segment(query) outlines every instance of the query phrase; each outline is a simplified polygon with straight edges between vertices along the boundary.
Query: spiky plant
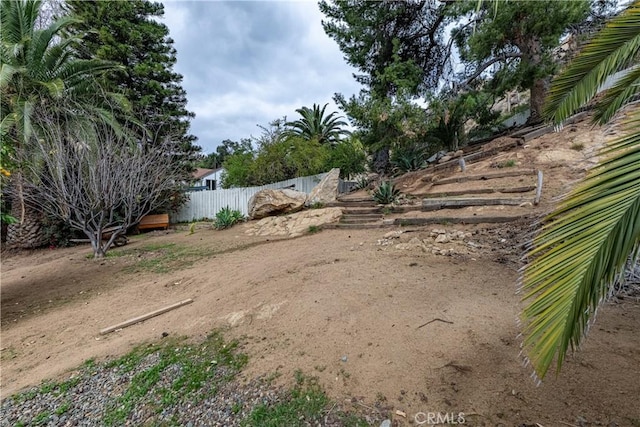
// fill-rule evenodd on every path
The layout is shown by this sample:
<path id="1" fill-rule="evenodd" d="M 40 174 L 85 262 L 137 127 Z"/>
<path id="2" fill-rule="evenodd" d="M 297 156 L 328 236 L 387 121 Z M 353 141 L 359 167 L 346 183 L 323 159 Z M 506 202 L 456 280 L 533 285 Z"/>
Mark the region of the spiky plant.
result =
<path id="1" fill-rule="evenodd" d="M 237 223 L 243 221 L 244 217 L 239 210 L 232 210 L 227 206 L 221 209 L 217 214 L 216 212 L 216 218 L 214 223 L 214 227 L 219 230 L 225 229 L 231 227 Z"/>
<path id="2" fill-rule="evenodd" d="M 63 16 L 42 29 L 37 28 L 42 2 L 34 0 L 2 0 L 0 10 L 0 136 L 3 146 L 11 147 L 11 154 L 17 158 L 13 170 L 12 184 L 17 190 L 12 205 L 12 215 L 18 221 L 9 228 L 7 239 L 9 244 L 22 247 L 33 247 L 43 243 L 38 209 L 26 205 L 24 200 L 23 179 L 25 164 L 37 162 L 33 155 L 34 142 L 42 138 L 52 124 L 38 118 L 52 117 L 51 111 L 70 128 L 90 130 L 95 122 L 106 122 L 115 127 L 119 127 L 111 111 L 113 106 L 126 104 L 120 96 L 107 95 L 97 87 L 97 78 L 103 74 L 117 69 L 116 65 L 104 61 L 79 59 L 77 52 L 82 43 L 79 39 L 66 36 L 65 31 L 76 20 Z M 114 103 L 106 109 L 109 100 Z"/>
<path id="3" fill-rule="evenodd" d="M 373 194 L 373 197 L 376 202 L 380 204 L 390 204 L 396 201 L 400 193 L 390 181 L 387 181 L 380 184 Z"/>

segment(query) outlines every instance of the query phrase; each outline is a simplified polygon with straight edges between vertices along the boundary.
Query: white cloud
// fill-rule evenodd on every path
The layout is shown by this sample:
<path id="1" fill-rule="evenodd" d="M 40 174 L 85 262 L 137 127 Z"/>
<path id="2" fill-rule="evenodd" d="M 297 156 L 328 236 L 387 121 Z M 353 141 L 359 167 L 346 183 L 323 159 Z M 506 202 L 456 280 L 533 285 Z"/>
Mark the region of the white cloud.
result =
<path id="1" fill-rule="evenodd" d="M 346 64 L 335 42 L 325 35 L 321 25 L 322 16 L 315 2 L 271 1 L 264 2 L 190 1 L 165 1 L 165 23 L 169 28 L 178 53 L 177 71 L 184 76 L 183 84 L 189 101 L 188 108 L 197 114 L 192 123 L 192 133 L 199 137 L 199 143 L 205 152 L 211 152 L 224 139 L 238 140 L 257 133 L 256 124 L 265 124 L 284 115 L 293 120 L 296 116 L 295 109 L 305 105 L 330 103 L 328 110 L 337 110 L 331 99 L 336 91 L 348 96 L 360 90 L 359 86 L 352 77 L 353 69 Z"/>

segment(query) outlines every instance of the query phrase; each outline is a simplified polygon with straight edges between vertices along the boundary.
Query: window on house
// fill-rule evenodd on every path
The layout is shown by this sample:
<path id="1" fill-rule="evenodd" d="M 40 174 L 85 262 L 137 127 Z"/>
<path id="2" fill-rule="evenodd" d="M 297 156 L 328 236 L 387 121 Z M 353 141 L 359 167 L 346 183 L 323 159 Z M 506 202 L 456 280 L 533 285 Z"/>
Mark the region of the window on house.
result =
<path id="1" fill-rule="evenodd" d="M 216 190 L 216 180 L 205 180 L 207 190 Z"/>

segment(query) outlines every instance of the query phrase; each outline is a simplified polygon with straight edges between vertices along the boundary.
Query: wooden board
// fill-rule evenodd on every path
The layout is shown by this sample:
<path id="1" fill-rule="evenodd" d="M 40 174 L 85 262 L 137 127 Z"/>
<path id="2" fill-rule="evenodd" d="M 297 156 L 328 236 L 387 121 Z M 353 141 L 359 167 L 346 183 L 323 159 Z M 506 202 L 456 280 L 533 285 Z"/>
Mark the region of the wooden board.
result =
<path id="1" fill-rule="evenodd" d="M 494 172 L 489 172 L 481 174 L 469 175 L 463 175 L 440 179 L 432 184 L 436 185 L 440 185 L 454 183 L 458 183 L 477 180 L 486 180 L 499 178 L 519 176 L 534 175 L 538 172 L 534 169 L 517 169 L 513 170 Z"/>
<path id="2" fill-rule="evenodd" d="M 144 229 L 161 228 L 167 229 L 169 225 L 169 214 L 156 214 L 154 215 L 147 215 L 142 218 L 139 223 L 137 228 L 140 230 Z"/>
<path id="3" fill-rule="evenodd" d="M 430 198 L 442 197 L 459 196 L 474 194 L 508 193 L 523 193 L 535 190 L 537 186 L 524 186 L 520 187 L 512 187 L 508 188 L 506 187 L 486 188 L 462 190 L 455 190 L 444 192 L 438 192 L 419 194 L 413 194 L 417 197 Z"/>
<path id="4" fill-rule="evenodd" d="M 430 211 L 449 208 L 459 208 L 473 206 L 491 206 L 502 205 L 517 206 L 528 202 L 533 203 L 533 198 L 525 199 L 527 198 L 480 198 L 431 198 L 423 199 L 422 207 L 422 211 Z"/>

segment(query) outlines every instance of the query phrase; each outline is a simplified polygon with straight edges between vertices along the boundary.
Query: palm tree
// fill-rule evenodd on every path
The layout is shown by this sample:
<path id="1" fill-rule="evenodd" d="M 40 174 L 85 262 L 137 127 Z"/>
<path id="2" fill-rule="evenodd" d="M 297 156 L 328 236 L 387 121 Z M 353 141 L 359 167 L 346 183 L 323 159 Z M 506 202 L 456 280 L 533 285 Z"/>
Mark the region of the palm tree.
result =
<path id="1" fill-rule="evenodd" d="M 527 303 L 522 316 L 524 320 L 524 347 L 539 378 L 543 378 L 555 359 L 558 372 L 570 346 L 573 351 L 580 344 L 599 305 L 608 294 L 614 281 L 623 271 L 628 260 L 638 261 L 640 241 L 640 112 L 635 104 L 628 109 L 627 134 L 608 144 L 601 154 L 604 158 L 575 189 L 570 192 L 547 218 L 528 255 L 531 261 L 525 268 L 521 277 L 524 294 L 523 298 Z M 637 63 L 640 45 L 640 0 L 635 0 L 592 38 L 577 57 L 552 84 L 547 101 L 546 114 L 556 124 L 560 124 L 580 107 L 591 101 L 608 77 L 616 74 L 617 80 L 596 103 L 595 121 L 600 124 L 606 123 L 640 91 L 640 67 Z"/>
<path id="2" fill-rule="evenodd" d="M 109 95 L 102 92 L 96 84 L 96 76 L 115 69 L 114 64 L 103 61 L 77 59 L 76 50 L 80 41 L 76 38 L 66 38 L 63 31 L 76 20 L 64 16 L 39 30 L 36 24 L 40 12 L 41 2 L 36 0 L 2 0 L 0 15 L 0 136 L 3 146 L 8 146 L 17 160 L 12 181 L 16 195 L 12 204 L 12 215 L 19 220 L 8 229 L 8 242 L 19 247 L 32 247 L 43 243 L 39 232 L 40 226 L 38 213 L 24 203 L 21 162 L 36 160 L 31 158 L 30 143 L 34 138 L 42 137 L 46 124 L 44 118 L 53 117 L 63 120 L 68 128 L 90 130 L 94 121 L 102 121 L 118 127 L 109 108 L 105 108 Z M 112 97 L 119 105 L 123 105 L 123 100 Z"/>
<path id="3" fill-rule="evenodd" d="M 349 131 L 342 129 L 343 126 L 347 126 L 347 123 L 340 118 L 335 111 L 325 117 L 325 110 L 328 104 L 325 104 L 321 110 L 319 105 L 313 104 L 312 110 L 305 106 L 295 111 L 301 115 L 301 119 L 285 124 L 291 128 L 288 132 L 291 135 L 296 135 L 301 137 L 306 140 L 316 139 L 322 144 L 326 143 L 333 144 L 337 143 L 342 135 L 349 135 Z"/>

